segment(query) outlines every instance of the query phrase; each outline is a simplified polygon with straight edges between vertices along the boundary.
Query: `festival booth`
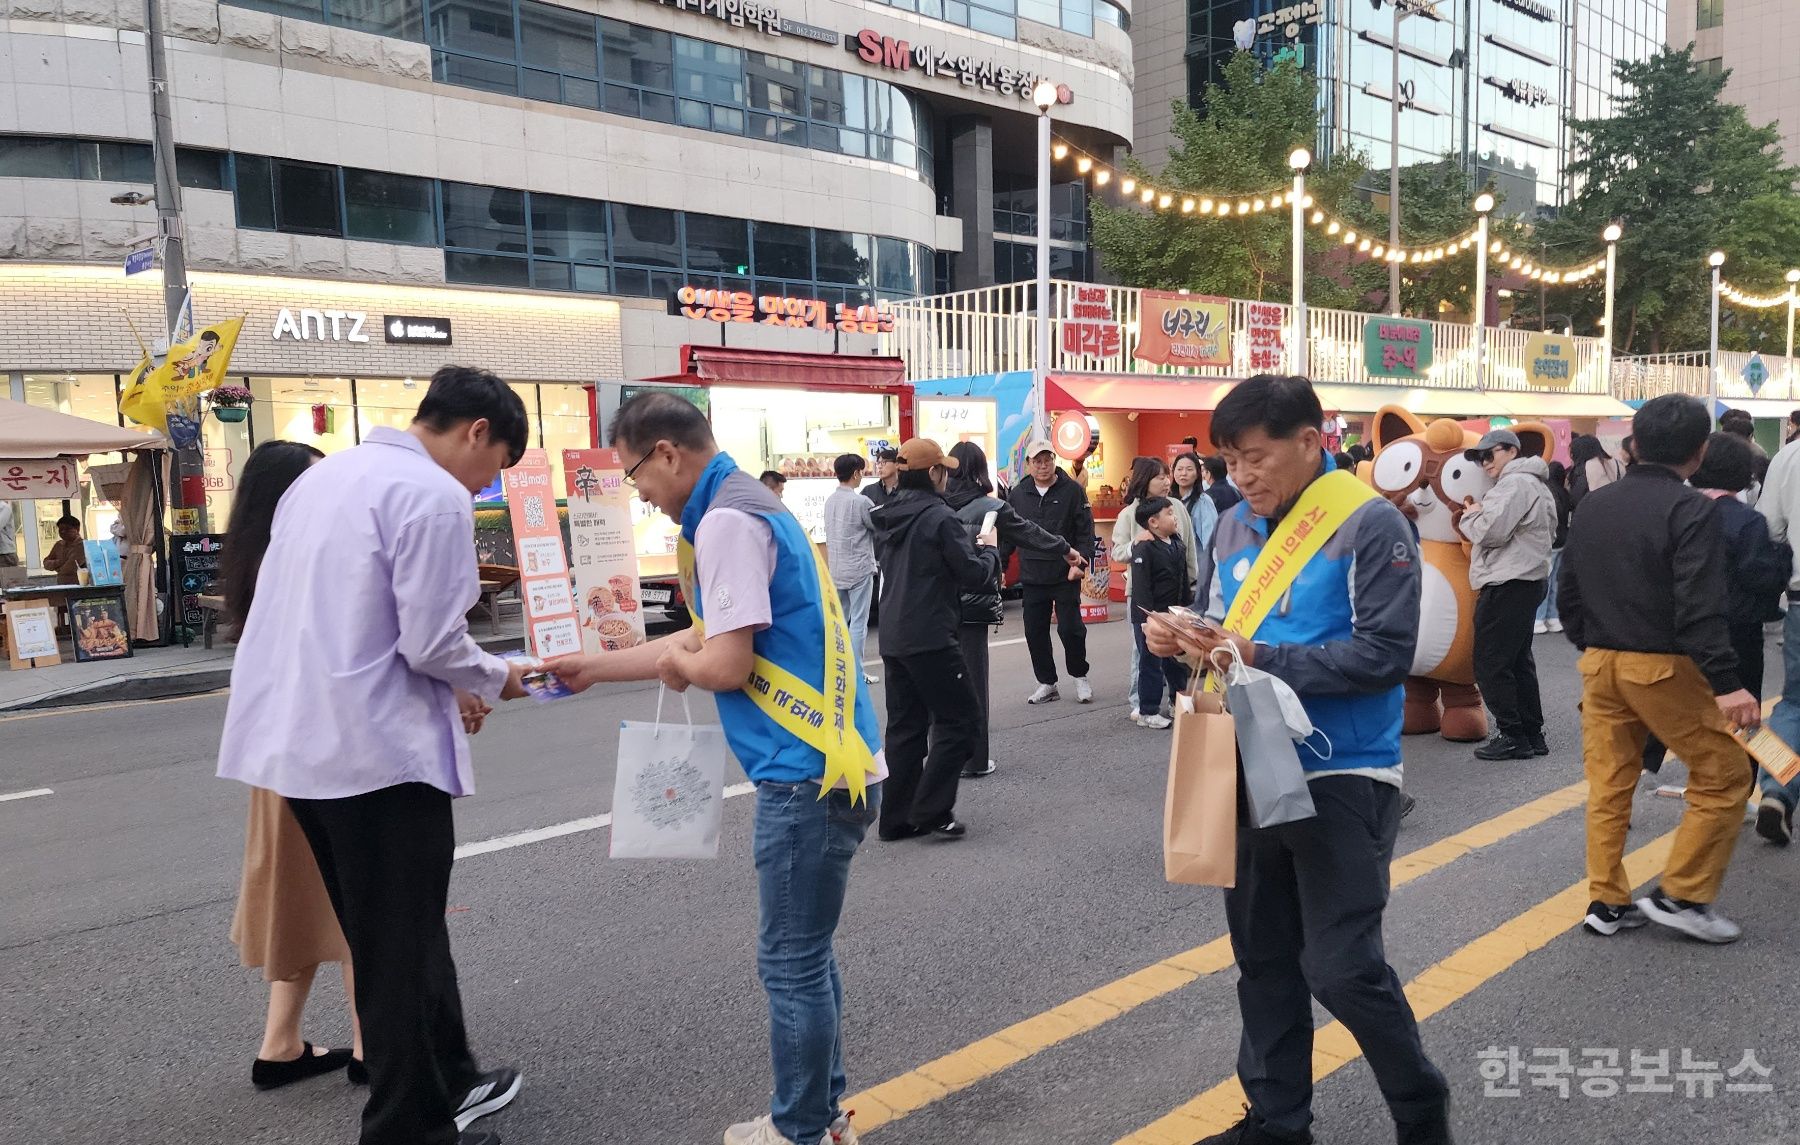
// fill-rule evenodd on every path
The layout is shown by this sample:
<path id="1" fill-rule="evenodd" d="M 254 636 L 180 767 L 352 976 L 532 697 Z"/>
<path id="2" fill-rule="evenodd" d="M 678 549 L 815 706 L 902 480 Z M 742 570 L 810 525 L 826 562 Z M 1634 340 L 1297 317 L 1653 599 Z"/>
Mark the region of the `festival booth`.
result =
<path id="1" fill-rule="evenodd" d="M 0 500 L 71 500 L 79 491 L 80 461 L 95 454 L 122 453 L 123 464 L 87 466 L 86 479 L 96 484 L 102 498 L 120 503 L 124 538 L 86 538 L 82 584 L 58 584 L 52 573 L 0 567 L 0 637 L 12 669 L 59 664 L 63 653 L 58 620 L 66 621 L 69 655 L 78 662 L 131 656 L 132 644 L 162 639 L 157 603 L 155 562 L 162 540 L 164 436 L 153 431 L 123 428 L 0 398 Z"/>

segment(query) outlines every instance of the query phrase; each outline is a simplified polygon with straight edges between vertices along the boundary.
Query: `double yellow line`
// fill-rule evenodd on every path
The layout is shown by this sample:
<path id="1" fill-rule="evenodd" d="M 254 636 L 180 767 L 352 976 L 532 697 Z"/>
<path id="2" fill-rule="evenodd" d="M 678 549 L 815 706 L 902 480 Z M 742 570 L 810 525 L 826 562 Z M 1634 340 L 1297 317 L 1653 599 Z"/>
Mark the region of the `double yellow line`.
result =
<path id="1" fill-rule="evenodd" d="M 859 1132 L 871 1132 L 1051 1048 L 1233 964 L 1229 938 L 1222 936 L 1107 984 L 844 1100 L 844 1105 L 855 1110 Z M 1390 867 L 1392 885 L 1397 887 L 1584 804 L 1588 787 L 1583 781 L 1555 791 L 1503 814 L 1396 859 Z M 1348 1033 L 1328 1034 L 1329 1025 L 1315 1035 L 1315 1055 L 1326 1053 L 1339 1067 L 1357 1054 Z M 1189 1104 L 1199 1111 L 1186 1114 L 1187 1105 L 1163 1120 L 1184 1126 L 1204 1123 L 1206 1112 L 1224 1100 L 1223 1085 Z M 1424 988 L 1440 990 L 1438 1008 L 1450 1004 L 1441 993 L 1460 981 L 1470 990 L 1480 984 L 1467 969 L 1466 962 L 1450 966 Z M 1173 1130 L 1159 1122 L 1126 1141 L 1174 1141 Z M 1560 896 L 1534 909 L 1543 926 L 1561 903 Z M 1240 1106 L 1233 1104 L 1233 1116 L 1216 1129 L 1234 1123 Z M 1586 883 L 1570 888 L 1579 896 Z M 1631 861 L 1643 862 L 1641 850 Z"/>

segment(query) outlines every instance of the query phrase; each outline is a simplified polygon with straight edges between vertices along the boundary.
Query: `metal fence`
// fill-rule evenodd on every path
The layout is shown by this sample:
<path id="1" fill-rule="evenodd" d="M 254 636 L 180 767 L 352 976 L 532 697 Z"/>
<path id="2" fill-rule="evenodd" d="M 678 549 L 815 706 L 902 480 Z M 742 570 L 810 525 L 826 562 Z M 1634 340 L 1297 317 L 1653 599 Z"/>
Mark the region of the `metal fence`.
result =
<path id="1" fill-rule="evenodd" d="M 1626 401 L 1641 401 L 1673 392 L 1703 397 L 1710 391 L 1725 402 L 1749 400 L 1794 401 L 1800 392 L 1800 360 L 1779 356 L 1764 356 L 1760 359 L 1768 377 L 1759 387 L 1753 389 L 1746 376 L 1752 356 L 1749 352 L 1720 351 L 1717 388 L 1709 386 L 1708 351 L 1689 352 L 1614 358 L 1611 380 L 1614 396 Z"/>

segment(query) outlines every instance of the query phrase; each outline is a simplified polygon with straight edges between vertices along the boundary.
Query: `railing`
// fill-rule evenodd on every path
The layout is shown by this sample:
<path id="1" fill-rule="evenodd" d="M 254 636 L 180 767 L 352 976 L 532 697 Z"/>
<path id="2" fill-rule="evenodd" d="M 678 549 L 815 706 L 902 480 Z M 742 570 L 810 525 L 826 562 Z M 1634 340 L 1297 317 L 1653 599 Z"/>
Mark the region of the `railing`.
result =
<path id="1" fill-rule="evenodd" d="M 1034 340 L 1037 320 L 1034 283 L 1017 283 L 890 303 L 895 319 L 895 331 L 883 336 L 883 352 L 900 356 L 915 380 L 1031 370 L 1036 366 Z M 1052 283 L 1051 314 L 1058 330 L 1070 317 L 1079 290 L 1087 302 L 1103 302 L 1121 332 L 1116 351 L 1107 354 L 1073 353 L 1053 336 L 1048 369 L 1052 372 L 1086 372 L 1242 377 L 1253 372 L 1248 332 L 1251 305 L 1248 300 L 1230 299 L 1232 364 L 1224 367 L 1162 367 L 1135 360 L 1143 292 L 1139 288 L 1058 281 Z M 1435 358 L 1424 379 L 1397 383 L 1393 378 L 1371 377 L 1365 368 L 1363 333 L 1372 313 L 1308 307 L 1308 373 L 1316 382 L 1393 384 L 1444 389 L 1475 389 L 1470 325 L 1432 321 Z M 1526 348 L 1529 331 L 1491 328 L 1487 331 L 1486 390 L 1534 390 L 1527 380 Z M 1572 381 L 1562 392 L 1603 393 L 1608 391 L 1603 340 L 1576 336 Z M 1276 370 L 1292 370 L 1293 357 L 1286 346 L 1293 323 L 1291 306 L 1274 304 L 1279 311 L 1284 343 Z"/>
<path id="2" fill-rule="evenodd" d="M 1674 392 L 1703 397 L 1710 391 L 1707 350 L 1666 354 L 1615 358 L 1612 369 L 1613 395 L 1625 401 L 1641 401 Z M 1721 351 L 1719 357 L 1719 385 L 1713 392 L 1724 402 L 1751 400 L 1795 401 L 1800 394 L 1800 360 L 1779 356 L 1761 357 L 1768 379 L 1754 392 L 1744 376 L 1752 355 L 1742 351 Z"/>

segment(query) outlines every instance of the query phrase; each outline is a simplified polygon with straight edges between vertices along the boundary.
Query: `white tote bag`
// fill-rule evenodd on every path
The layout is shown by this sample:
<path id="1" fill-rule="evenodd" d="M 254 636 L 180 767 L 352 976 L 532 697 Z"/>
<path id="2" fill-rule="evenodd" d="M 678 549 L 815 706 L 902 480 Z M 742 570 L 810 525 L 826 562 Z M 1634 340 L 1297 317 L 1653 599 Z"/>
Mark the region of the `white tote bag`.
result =
<path id="1" fill-rule="evenodd" d="M 664 691 L 659 689 L 656 722 L 622 721 L 612 808 L 611 858 L 710 859 L 718 854 L 727 748 L 719 725 L 692 725 L 685 692 L 682 696 L 686 725 L 664 725 L 660 722 Z"/>

